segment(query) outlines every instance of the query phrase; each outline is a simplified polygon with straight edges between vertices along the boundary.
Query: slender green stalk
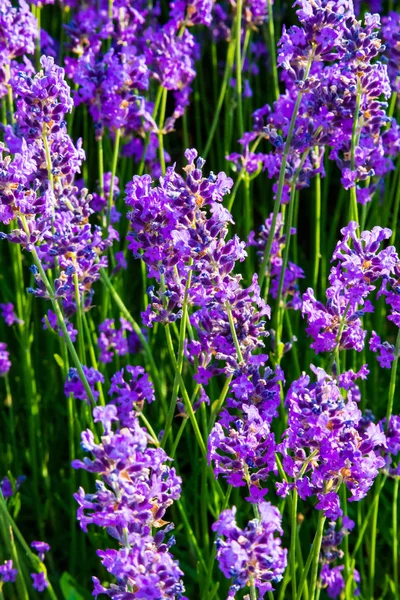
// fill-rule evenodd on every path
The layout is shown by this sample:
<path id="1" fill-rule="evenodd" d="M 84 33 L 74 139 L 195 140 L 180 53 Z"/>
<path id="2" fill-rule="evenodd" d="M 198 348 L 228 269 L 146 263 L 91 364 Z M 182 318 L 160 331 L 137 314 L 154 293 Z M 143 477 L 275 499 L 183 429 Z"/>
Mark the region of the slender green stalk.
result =
<path id="1" fill-rule="evenodd" d="M 293 222 L 296 188 L 297 181 L 309 151 L 307 149 L 302 155 L 300 163 L 293 178 L 288 211 L 285 221 L 285 245 L 284 249 L 276 303 L 276 310 L 275 312 L 277 321 L 276 326 L 276 338 L 275 342 L 276 350 L 275 349 L 277 363 L 279 364 L 282 357 L 283 348 L 281 348 L 281 338 L 283 319 L 282 312 L 286 312 L 285 306 L 281 307 L 281 301 L 283 293 L 284 278 L 288 263 L 289 253 L 291 238 L 291 230 Z"/>
<path id="2" fill-rule="evenodd" d="M 218 401 L 213 404 L 211 408 L 210 421 L 209 419 L 208 431 L 210 432 L 221 409 L 226 398 L 233 375 L 231 375 L 226 379 Z"/>
<path id="3" fill-rule="evenodd" d="M 100 196 L 104 198 L 104 161 L 103 140 L 103 136 L 101 135 L 97 141 L 98 157 L 99 184 L 99 188 Z"/>
<path id="4" fill-rule="evenodd" d="M 164 151 L 164 132 L 163 130 L 165 118 L 167 97 L 168 91 L 166 88 L 163 88 L 162 93 L 160 111 L 159 123 L 158 130 L 159 152 L 159 156 L 161 168 L 161 172 L 164 176 L 166 169 Z"/>
<path id="5" fill-rule="evenodd" d="M 355 152 L 357 144 L 358 133 L 359 125 L 359 120 L 361 99 L 360 80 L 357 75 L 357 85 L 356 104 L 353 123 L 352 129 L 351 150 L 351 170 L 354 171 L 355 169 Z M 358 223 L 359 223 L 358 214 L 357 197 L 356 188 L 356 184 L 351 188 L 350 193 L 351 202 L 350 205 L 350 217 Z"/>
<path id="6" fill-rule="evenodd" d="M 166 324 L 165 329 L 168 350 L 174 370 L 178 377 L 178 381 L 185 408 L 191 422 L 198 445 L 204 457 L 207 455 L 206 448 L 200 431 L 192 405 L 189 397 L 181 374 L 179 370 L 175 355 L 169 324 Z"/>
<path id="7" fill-rule="evenodd" d="M 297 531 L 297 514 L 298 494 L 296 489 L 294 489 L 292 494 L 291 517 L 291 534 L 290 557 L 290 567 L 292 586 L 292 598 L 296 600 L 297 594 L 296 566 L 296 553 Z"/>
<path id="8" fill-rule="evenodd" d="M 190 541 L 194 548 L 198 559 L 202 568 L 205 574 L 208 571 L 207 566 L 200 548 L 196 537 L 190 524 L 185 510 L 183 506 L 182 500 L 178 500 L 175 502 L 178 508 L 181 515 L 183 524 L 188 534 Z"/>
<path id="9" fill-rule="evenodd" d="M 7 508 L 7 506 L 1 491 L 0 494 L 0 511 L 3 520 L 12 530 L 30 561 L 35 570 L 39 572 L 44 572 L 47 576 L 47 571 L 45 566 L 41 560 L 34 554 L 26 542 L 21 532 L 17 526 L 14 520 L 11 516 Z M 50 581 L 48 581 L 47 591 L 51 599 L 52 600 L 58 600 Z"/>
<path id="10" fill-rule="evenodd" d="M 372 516 L 371 530 L 370 539 L 369 574 L 369 584 L 370 598 L 373 599 L 374 597 L 374 588 L 376 565 L 376 549 L 377 529 L 377 525 L 379 509 L 379 496 L 378 496 L 374 505 Z"/>
<path id="11" fill-rule="evenodd" d="M 387 475 L 383 476 L 378 476 L 374 496 L 370 505 L 368 509 L 367 513 L 359 530 L 356 543 L 353 550 L 351 554 L 352 560 L 356 555 L 361 546 L 364 536 L 370 521 L 372 515 L 375 510 L 376 503 L 379 501 L 379 497 L 382 490 L 387 480 Z"/>
<path id="12" fill-rule="evenodd" d="M 393 557 L 393 573 L 395 589 L 395 598 L 400 598 L 399 581 L 399 573 L 398 538 L 398 498 L 399 484 L 400 478 L 397 476 L 394 481 L 393 499 L 392 510 L 392 523 Z"/>
<path id="13" fill-rule="evenodd" d="M 236 58 L 236 82 L 237 100 L 238 116 L 239 138 L 243 135 L 244 131 L 243 114 L 242 89 L 242 70 L 241 47 L 241 28 L 243 5 L 243 0 L 237 0 L 236 9 L 236 29 L 235 36 Z"/>
<path id="14" fill-rule="evenodd" d="M 315 236 L 314 255 L 314 262 L 313 273 L 312 286 L 317 294 L 318 281 L 319 267 L 321 255 L 321 180 L 320 173 L 317 173 L 315 177 L 315 225 L 314 232 Z M 319 150 L 316 146 L 315 151 L 319 161 Z M 316 166 L 319 167 L 319 164 Z"/>
<path id="15" fill-rule="evenodd" d="M 148 132 L 145 137 L 144 146 L 141 160 L 138 167 L 138 175 L 142 175 L 144 171 L 147 151 L 150 140 L 150 135 Z M 155 120 L 157 116 L 164 88 L 160 85 L 158 89 L 154 104 L 154 107 L 152 115 L 153 120 Z"/>
<path id="16" fill-rule="evenodd" d="M 35 248 L 33 246 L 32 253 L 33 260 L 39 272 L 48 294 L 59 325 L 63 333 L 67 346 L 86 392 L 92 406 L 96 406 L 96 402 L 89 384 L 82 368 L 82 366 L 67 329 L 63 315 L 59 305 L 54 295 L 54 292 L 44 270 Z M 21 214 L 21 219 L 24 229 L 29 237 L 29 231 L 25 216 Z"/>
<path id="17" fill-rule="evenodd" d="M 395 244 L 397 229 L 399 221 L 400 199 L 400 157 L 396 164 L 396 173 L 398 174 L 396 192 L 395 200 L 394 205 L 391 225 L 392 231 L 392 235 L 390 239 L 390 244 L 394 245 Z"/>
<path id="18" fill-rule="evenodd" d="M 225 306 L 228 316 L 230 327 L 231 333 L 235 347 L 239 364 L 243 364 L 244 361 L 237 336 L 233 317 L 231 308 L 228 301 L 226 301 Z"/>
<path id="19" fill-rule="evenodd" d="M 111 175 L 110 186 L 108 201 L 108 223 L 110 223 L 111 215 L 111 209 L 113 204 L 114 186 L 114 182 L 116 174 L 119 154 L 120 141 L 121 137 L 121 129 L 117 128 L 115 134 L 114 150 L 113 154 L 112 167 Z"/>
<path id="20" fill-rule="evenodd" d="M 43 127 L 42 138 L 45 150 L 46 160 L 47 171 L 51 189 L 54 191 L 54 179 L 52 169 L 52 165 L 50 149 L 46 132 L 46 124 L 44 124 Z"/>
<path id="21" fill-rule="evenodd" d="M 349 599 L 353 597 L 353 575 L 354 569 L 352 572 L 350 565 L 351 560 L 349 552 L 349 544 L 348 535 L 344 535 L 344 570 L 345 592 L 345 597 Z M 343 483 L 341 486 L 341 506 L 343 511 L 343 515 L 347 517 L 347 491 L 346 487 Z"/>
<path id="22" fill-rule="evenodd" d="M 78 339 L 79 359 L 82 364 L 86 364 L 85 348 L 84 337 L 84 331 L 82 317 L 83 312 L 80 294 L 79 287 L 78 273 L 75 271 L 73 276 L 75 292 L 76 311 L 77 323 L 78 335 Z"/>
<path id="23" fill-rule="evenodd" d="M 184 354 L 184 346 L 186 335 L 186 327 L 188 316 L 188 292 L 190 288 L 192 274 L 192 270 L 189 270 L 189 272 L 185 287 L 185 291 L 182 306 L 182 316 L 180 324 L 179 339 L 177 362 L 177 368 L 180 374 L 182 373 Z M 179 390 L 178 373 L 175 373 L 172 395 L 169 409 L 164 429 L 164 433 L 161 444 L 164 448 L 168 438 L 171 428 L 176 406 Z M 163 292 L 165 291 L 164 279 L 162 278 Z"/>
<path id="24" fill-rule="evenodd" d="M 149 363 L 154 385 L 158 396 L 162 399 L 162 395 L 160 385 L 160 380 L 157 368 L 154 359 L 151 348 L 140 327 L 128 310 L 114 287 L 105 270 L 106 269 L 101 269 L 101 279 L 103 283 L 109 291 L 113 299 L 119 308 L 124 317 L 129 321 L 140 340 L 144 350 L 147 359 Z"/>
<path id="25" fill-rule="evenodd" d="M 256 600 L 257 598 L 257 594 L 253 579 L 252 581 L 251 579 L 249 588 L 250 594 L 250 600 Z"/>
<path id="26" fill-rule="evenodd" d="M 222 83 L 217 105 L 215 109 L 214 117 L 205 147 L 201 154 L 203 158 L 206 158 L 210 149 L 217 127 L 222 107 L 223 106 L 233 66 L 235 54 L 235 36 L 232 37 L 229 43 L 225 65 L 225 69 Z"/>
<path id="27" fill-rule="evenodd" d="M 279 83 L 277 66 L 275 37 L 273 7 L 272 0 L 268 0 L 268 47 L 270 55 L 270 64 L 271 64 L 273 80 L 274 98 L 276 100 L 278 99 L 280 94 L 279 89 Z"/>
<path id="28" fill-rule="evenodd" d="M 395 349 L 395 357 L 392 364 L 391 371 L 391 375 L 389 387 L 388 400 L 387 408 L 385 429 L 387 430 L 389 426 L 392 413 L 396 386 L 397 373 L 398 363 L 400 352 L 400 328 L 397 334 Z"/>
<path id="29" fill-rule="evenodd" d="M 318 511 L 318 519 L 316 535 L 315 540 L 315 545 L 313 544 L 312 552 L 311 575 L 310 588 L 311 600 L 314 600 L 316 592 L 319 558 L 323 534 L 323 530 L 326 519 L 324 515 L 323 511 Z"/>
<path id="30" fill-rule="evenodd" d="M 270 253 L 275 232 L 277 217 L 281 202 L 285 178 L 286 167 L 296 120 L 303 95 L 303 91 L 299 90 L 291 119 L 282 157 L 278 183 L 278 188 L 274 204 L 273 215 L 263 259 L 260 269 L 259 284 L 261 289 L 264 282 L 266 271 L 270 257 Z M 303 82 L 307 79 L 310 71 L 314 56 L 314 50 L 310 56 L 304 73 Z M 268 296 L 268 283 L 265 296 Z"/>

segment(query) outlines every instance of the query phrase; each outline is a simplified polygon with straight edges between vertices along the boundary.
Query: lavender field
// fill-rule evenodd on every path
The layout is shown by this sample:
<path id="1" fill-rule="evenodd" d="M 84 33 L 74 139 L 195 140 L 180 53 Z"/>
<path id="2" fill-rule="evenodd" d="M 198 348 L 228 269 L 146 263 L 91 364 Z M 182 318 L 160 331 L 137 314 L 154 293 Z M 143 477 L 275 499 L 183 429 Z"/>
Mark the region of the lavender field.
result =
<path id="1" fill-rule="evenodd" d="M 0 600 L 85 600 L 108 597 L 117 600 L 351 600 L 400 600 L 399 517 L 400 445 L 400 259 L 397 251 L 400 199 L 400 17 L 393 0 L 281 0 L 0 0 Z"/>

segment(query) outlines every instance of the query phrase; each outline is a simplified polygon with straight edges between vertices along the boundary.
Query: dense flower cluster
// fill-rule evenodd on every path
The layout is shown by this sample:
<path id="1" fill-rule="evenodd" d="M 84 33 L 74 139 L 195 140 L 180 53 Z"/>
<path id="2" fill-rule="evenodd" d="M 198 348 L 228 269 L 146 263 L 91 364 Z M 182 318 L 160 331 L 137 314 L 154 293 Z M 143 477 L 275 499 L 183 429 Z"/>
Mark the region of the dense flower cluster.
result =
<path id="1" fill-rule="evenodd" d="M 163 518 L 168 507 L 181 495 L 181 481 L 174 469 L 167 466 L 168 457 L 162 448 L 150 448 L 148 434 L 140 426 L 133 412 L 124 422 L 119 422 L 119 409 L 113 404 L 93 409 L 94 421 L 102 424 L 104 432 L 99 443 L 95 442 L 93 434 L 90 430 L 82 433 L 82 448 L 93 455 L 93 459 L 75 460 L 73 466 L 97 474 L 96 493 L 86 493 L 81 487 L 75 497 L 79 506 L 77 516 L 83 531 L 91 524 L 107 528 L 108 533 L 122 545 L 119 550 L 97 551 L 107 571 L 116 577 L 118 584 L 105 588 L 94 577 L 94 596 L 103 593 L 115 599 L 135 589 L 132 598 L 146 598 L 149 585 L 158 597 L 176 599 L 181 597 L 184 590 L 181 580 L 182 572 L 168 551 L 174 541 L 171 537 L 168 543 L 163 542 L 164 535 L 171 527 L 161 530 L 153 537 L 152 528 L 162 528 L 166 523 Z M 114 421 L 118 427 L 113 428 Z"/>
<path id="2" fill-rule="evenodd" d="M 3 376 L 7 375 L 11 367 L 11 362 L 9 358 L 9 353 L 7 350 L 7 346 L 4 342 L 0 342 L 0 376 Z"/>
<path id="3" fill-rule="evenodd" d="M 309 288 L 303 296 L 302 311 L 308 322 L 307 332 L 313 339 L 311 346 L 317 353 L 332 351 L 336 348 L 362 350 L 364 346 L 366 332 L 363 328 L 361 318 L 365 312 L 373 312 L 373 306 L 368 297 L 376 288 L 375 284 L 380 279 L 387 280 L 394 271 L 398 260 L 398 256 L 393 246 L 381 249 L 382 242 L 390 237 L 391 231 L 386 228 L 375 227 L 372 231 L 364 231 L 358 236 L 358 225 L 353 221 L 341 231 L 343 239 L 337 243 L 333 258 L 338 263 L 331 268 L 329 279 L 330 286 L 326 291 L 327 301 L 326 305 L 316 300 L 313 289 Z"/>
<path id="4" fill-rule="evenodd" d="M 280 536 L 283 532 L 281 525 L 281 515 L 276 507 L 272 506 L 269 502 L 260 502 L 259 507 L 260 517 L 250 521 L 245 529 L 240 529 L 236 523 L 236 508 L 229 509 L 222 512 L 218 520 L 212 527 L 218 534 L 217 543 L 217 557 L 220 568 L 226 577 L 233 580 L 228 597 L 233 599 L 239 590 L 247 586 L 252 582 L 259 591 L 259 597 L 264 598 L 267 592 L 274 589 L 273 584 L 281 580 L 286 567 L 287 557 L 287 551 L 282 548 Z"/>
<path id="5" fill-rule="evenodd" d="M 329 519 L 336 519 L 342 515 L 338 491 L 343 482 L 351 494 L 350 501 L 358 501 L 366 495 L 384 462 L 379 452 L 381 446 L 386 446 L 385 436 L 378 425 L 370 422 L 366 428 L 362 421 L 362 414 L 356 405 L 359 398 L 359 390 L 353 381 L 358 377 L 366 378 L 366 369 L 355 374 L 351 371 L 344 373 L 335 380 L 320 368 L 311 367 L 317 378 L 316 383 L 311 383 L 309 375 L 304 375 L 290 386 L 285 402 L 288 409 L 288 427 L 284 434 L 284 439 L 278 448 L 284 457 L 282 463 L 286 473 L 295 480 L 291 485 L 285 482 L 277 484 L 279 493 L 285 495 L 289 489 L 295 488 L 302 499 L 317 495 L 318 502 L 316 508 L 322 510 Z"/>
<path id="6" fill-rule="evenodd" d="M 321 570 L 320 577 L 322 586 L 326 587 L 328 596 L 334 599 L 339 597 L 341 593 L 345 588 L 345 581 L 343 576 L 344 564 L 332 566 L 332 563 L 339 559 L 343 558 L 344 552 L 339 547 L 342 542 L 344 537 L 350 533 L 354 527 L 354 522 L 346 516 L 342 516 L 342 526 L 338 531 L 336 528 L 336 522 L 330 521 L 322 539 L 322 555 L 321 560 L 323 564 Z M 355 568 L 353 578 L 357 584 L 360 580 L 360 575 Z M 360 594 L 359 588 L 353 591 L 355 597 Z"/>

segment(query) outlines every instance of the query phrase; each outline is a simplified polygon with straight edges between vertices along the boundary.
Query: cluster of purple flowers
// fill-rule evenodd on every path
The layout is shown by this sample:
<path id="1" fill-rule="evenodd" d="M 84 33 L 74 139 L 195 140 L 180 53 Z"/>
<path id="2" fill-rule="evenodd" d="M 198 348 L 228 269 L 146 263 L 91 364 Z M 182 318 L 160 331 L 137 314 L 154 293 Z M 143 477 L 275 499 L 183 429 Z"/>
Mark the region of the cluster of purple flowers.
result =
<path id="1" fill-rule="evenodd" d="M 338 263 L 331 268 L 329 279 L 330 286 L 326 291 L 327 301 L 326 305 L 316 300 L 313 289 L 309 288 L 303 296 L 302 311 L 308 322 L 307 332 L 313 339 L 311 346 L 317 353 L 333 351 L 337 348 L 363 350 L 367 331 L 363 329 L 361 318 L 367 312 L 373 312 L 373 305 L 368 298 L 376 288 L 376 283 L 380 280 L 386 283 L 395 273 L 398 257 L 395 248 L 391 246 L 381 249 L 382 242 L 391 236 L 391 230 L 375 226 L 372 231 L 364 231 L 358 236 L 358 225 L 353 221 L 341 231 L 343 239 L 337 243 L 333 258 Z M 392 297 L 397 298 L 395 290 L 386 292 L 388 302 Z M 373 337 L 372 349 L 378 348 L 380 343 Z M 380 293 L 385 293 L 381 287 Z"/>
<path id="2" fill-rule="evenodd" d="M 333 566 L 331 564 L 344 557 L 344 551 L 339 548 L 344 538 L 351 532 L 355 525 L 353 521 L 344 515 L 341 520 L 343 526 L 337 531 L 335 521 L 330 521 L 322 539 L 322 543 L 321 547 L 322 553 L 321 559 L 322 565 L 320 576 L 321 584 L 327 591 L 328 596 L 334 599 L 339 597 L 341 593 L 345 588 L 345 581 L 343 576 L 344 564 Z M 360 580 L 360 575 L 355 568 L 353 578 L 357 584 Z M 360 593 L 359 588 L 352 593 L 357 597 Z"/>
<path id="3" fill-rule="evenodd" d="M 285 404 L 288 410 L 288 427 L 284 434 L 283 442 L 277 447 L 283 456 L 282 464 L 286 473 L 294 479 L 293 483 L 282 482 L 277 484 L 278 493 L 285 496 L 290 489 L 295 488 L 302 499 L 317 495 L 318 502 L 316 508 L 323 511 L 328 518 L 336 519 L 342 515 L 338 491 L 343 483 L 351 493 L 350 501 L 357 501 L 365 497 L 379 471 L 386 464 L 380 453 L 381 447 L 386 447 L 386 438 L 380 427 L 371 421 L 366 425 L 357 404 L 360 398 L 359 390 L 355 383 L 356 378 L 366 378 L 368 372 L 365 366 L 357 373 L 346 371 L 335 380 L 322 369 L 311 366 L 318 380 L 312 384 L 309 376 L 304 374 L 290 386 L 286 397 Z"/>
<path id="4" fill-rule="evenodd" d="M 258 505 L 259 517 L 250 521 L 245 529 L 240 529 L 236 523 L 236 508 L 229 509 L 222 512 L 218 520 L 212 527 L 218 534 L 217 543 L 217 557 L 220 568 L 226 577 L 233 580 L 229 593 L 228 598 L 233 598 L 240 589 L 252 584 L 259 590 L 259 597 L 264 598 L 266 593 L 274 589 L 273 584 L 281 580 L 286 567 L 287 559 L 287 550 L 282 548 L 280 536 L 283 532 L 281 525 L 281 515 L 278 509 L 267 502 L 262 502 Z"/>
<path id="5" fill-rule="evenodd" d="M 93 433 L 89 430 L 82 433 L 82 448 L 93 455 L 93 459 L 75 460 L 73 466 L 98 475 L 95 493 L 86 493 L 81 487 L 75 497 L 79 505 L 77 517 L 84 532 L 92 524 L 106 528 L 110 536 L 119 542 L 119 549 L 100 550 L 96 553 L 101 558 L 103 566 L 116 578 L 117 583 L 105 588 L 94 576 L 94 595 L 104 594 L 112 598 L 130 597 L 135 598 L 166 598 L 177 599 L 183 596 L 184 588 L 181 578 L 183 574 L 168 550 L 174 542 L 173 536 L 164 542 L 165 535 L 174 527 L 163 520 L 166 510 L 181 494 L 181 481 L 174 469 L 167 465 L 168 457 L 160 447 L 150 447 L 151 441 L 145 429 L 141 428 L 134 412 L 128 410 L 127 389 L 125 396 L 118 386 L 120 378 L 113 385 L 120 393 L 117 407 L 114 403 L 93 409 L 94 421 L 102 424 L 104 432 L 99 443 L 95 442 Z M 153 528 L 160 530 L 153 536 Z"/>
<path id="6" fill-rule="evenodd" d="M 386 64 L 375 60 L 386 50 L 378 37 L 380 26 L 379 15 L 366 14 L 364 25 L 355 18 L 352 2 L 337 0 L 320 0 L 312 3 L 300 1 L 297 13 L 301 25 L 284 28 L 279 44 L 278 64 L 283 70 L 281 78 L 286 88 L 271 108 L 268 104 L 255 112 L 253 131 L 240 141 L 267 138 L 274 147 L 274 152 L 253 154 L 246 144 L 243 156 L 236 154 L 227 158 L 241 162 L 248 173 L 254 172 L 256 163 L 268 170 L 269 177 L 275 180 L 274 191 L 278 189 L 277 181 L 280 175 L 283 153 L 287 153 L 281 202 L 288 202 L 291 188 L 302 189 L 318 172 L 324 177 L 323 156 L 326 148 L 330 151 L 329 158 L 336 161 L 342 173 L 342 184 L 346 189 L 356 186 L 359 181 L 366 180 L 366 187 L 357 187 L 357 201 L 363 204 L 370 201 L 377 188 L 379 180 L 395 167 L 393 161 L 400 151 L 400 137 L 397 123 L 386 116 L 386 102 L 382 102 L 382 97 L 388 99 L 392 93 Z M 398 86 L 398 66 L 394 17 L 389 17 L 383 34 L 390 40 L 392 89 Z M 293 130 L 289 125 L 296 110 Z M 290 134 L 290 145 L 288 149 L 284 145 Z"/>

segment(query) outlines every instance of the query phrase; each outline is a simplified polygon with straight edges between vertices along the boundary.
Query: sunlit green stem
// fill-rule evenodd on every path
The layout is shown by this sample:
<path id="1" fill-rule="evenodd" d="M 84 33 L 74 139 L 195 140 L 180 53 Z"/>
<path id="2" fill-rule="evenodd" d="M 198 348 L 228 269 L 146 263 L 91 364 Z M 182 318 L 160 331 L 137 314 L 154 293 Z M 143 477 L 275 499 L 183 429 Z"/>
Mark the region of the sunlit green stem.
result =
<path id="1" fill-rule="evenodd" d="M 395 349 L 395 357 L 392 364 L 391 371 L 391 375 L 389 387 L 388 400 L 386 418 L 386 423 L 385 428 L 387 429 L 389 426 L 392 413 L 396 386 L 397 373 L 398 363 L 400 352 L 400 328 L 397 334 Z"/>
<path id="2" fill-rule="evenodd" d="M 299 89 L 291 119 L 282 157 L 278 183 L 278 188 L 274 204 L 273 215 L 263 259 L 260 269 L 259 284 L 261 289 L 264 282 L 266 271 L 270 257 L 270 253 L 275 232 L 277 217 L 281 202 L 285 179 L 286 167 L 296 120 L 303 95 L 303 92 Z M 314 56 L 314 50 L 310 56 L 305 71 L 303 81 L 307 79 L 310 71 Z M 268 293 L 268 280 L 267 283 L 265 296 L 267 297 Z"/>
<path id="3" fill-rule="evenodd" d="M 78 373 L 92 406 L 95 406 L 96 404 L 93 394 L 82 367 L 82 365 L 76 352 L 65 323 L 63 315 L 57 300 L 54 295 L 54 292 L 35 249 L 33 246 L 32 253 L 33 260 L 38 270 L 48 295 L 57 318 L 58 323 L 63 333 L 64 338 L 74 364 L 77 369 Z M 21 214 L 21 219 L 26 234 L 29 236 L 29 230 L 25 216 Z"/>
<path id="4" fill-rule="evenodd" d="M 158 130 L 159 152 L 159 156 L 161 168 L 161 172 L 164 176 L 166 169 L 164 151 L 164 130 L 163 130 L 165 118 L 167 97 L 168 91 L 166 88 L 163 88 L 162 93 L 160 109 L 159 123 Z"/>
<path id="5" fill-rule="evenodd" d="M 312 553 L 311 574 L 310 588 L 311 600 L 314 600 L 316 592 L 319 558 L 322 540 L 323 534 L 323 530 L 326 519 L 324 515 L 323 511 L 318 511 L 318 519 L 316 535 L 315 542 L 315 547 L 313 543 Z"/>
<path id="6" fill-rule="evenodd" d="M 117 129 L 115 133 L 114 152 L 113 151 L 112 169 L 111 174 L 110 187 L 108 201 L 108 223 L 110 223 L 111 217 L 111 211 L 113 203 L 114 188 L 114 184 L 117 168 L 119 153 L 120 142 L 121 136 L 121 129 Z"/>
<path id="7" fill-rule="evenodd" d="M 242 89 L 242 70 L 241 47 L 241 28 L 243 4 L 243 0 L 237 0 L 236 11 L 236 31 L 235 35 L 236 57 L 236 88 L 237 92 L 238 116 L 239 138 L 243 135 L 244 131 L 243 114 Z"/>
<path id="8" fill-rule="evenodd" d="M 398 545 L 398 499 L 399 483 L 400 479 L 398 475 L 394 482 L 393 498 L 392 513 L 392 523 L 393 557 L 393 572 L 395 588 L 395 598 L 400 598 L 399 581 L 399 568 Z"/>

